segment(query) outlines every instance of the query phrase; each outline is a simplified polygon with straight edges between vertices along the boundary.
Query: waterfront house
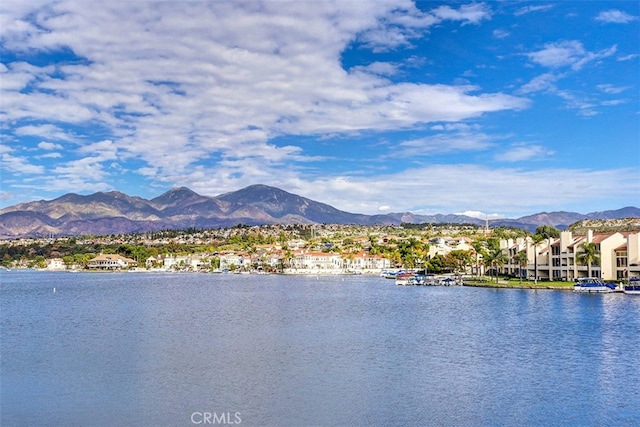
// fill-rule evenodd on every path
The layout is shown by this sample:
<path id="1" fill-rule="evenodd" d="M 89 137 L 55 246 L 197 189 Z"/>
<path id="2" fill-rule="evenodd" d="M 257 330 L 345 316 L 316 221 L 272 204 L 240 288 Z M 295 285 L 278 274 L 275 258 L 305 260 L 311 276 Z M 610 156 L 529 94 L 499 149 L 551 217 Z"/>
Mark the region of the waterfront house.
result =
<path id="1" fill-rule="evenodd" d="M 52 270 L 56 271 L 65 270 L 66 266 L 62 258 L 51 258 L 46 260 L 47 267 L 47 270 Z"/>
<path id="2" fill-rule="evenodd" d="M 365 251 L 361 251 L 356 253 L 347 255 L 344 260 L 344 268 L 352 272 L 379 272 L 386 268 L 390 268 L 391 264 L 390 260 L 377 255 L 372 255 Z"/>
<path id="3" fill-rule="evenodd" d="M 220 270 L 227 270 L 231 269 L 240 268 L 244 266 L 245 262 L 244 258 L 240 255 L 233 252 L 225 252 L 218 255 L 220 262 Z"/>
<path id="4" fill-rule="evenodd" d="M 294 251 L 294 257 L 291 262 L 292 267 L 295 269 L 302 269 L 312 271 L 325 271 L 329 270 L 334 271 L 340 271 L 343 266 L 343 261 L 341 255 L 334 253 L 328 253 L 304 250 Z"/>
<path id="5" fill-rule="evenodd" d="M 87 267 L 91 269 L 114 270 L 124 269 L 137 266 L 137 262 L 135 260 L 116 254 L 100 254 L 94 258 L 89 261 Z"/>

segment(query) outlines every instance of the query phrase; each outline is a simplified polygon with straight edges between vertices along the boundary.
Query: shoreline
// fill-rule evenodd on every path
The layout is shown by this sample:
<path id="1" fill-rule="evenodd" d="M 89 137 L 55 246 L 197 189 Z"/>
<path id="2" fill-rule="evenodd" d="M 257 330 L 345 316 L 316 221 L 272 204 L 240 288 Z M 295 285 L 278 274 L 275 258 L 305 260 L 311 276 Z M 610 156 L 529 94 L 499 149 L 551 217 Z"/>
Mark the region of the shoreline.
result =
<path id="1" fill-rule="evenodd" d="M 184 271 L 153 269 L 123 269 L 103 270 L 89 269 L 77 270 L 21 268 L 7 269 L 1 269 L 4 273 L 8 273 L 12 271 L 29 272 L 70 273 L 106 274 L 110 273 L 153 274 L 202 274 L 225 275 L 271 275 L 294 276 L 321 276 L 325 277 L 350 276 L 358 276 L 379 277 L 384 280 L 385 278 L 379 276 L 380 272 L 370 271 L 357 272 L 339 271 L 316 271 L 300 269 L 294 272 L 290 270 L 283 272 L 244 272 L 204 271 Z M 505 289 L 548 290 L 567 291 L 573 291 L 573 284 L 568 282 L 566 284 L 555 284 L 511 283 L 487 281 L 463 280 L 462 285 L 456 285 L 461 286 L 482 288 Z M 621 289 L 616 288 L 613 292 L 623 293 Z"/>
<path id="2" fill-rule="evenodd" d="M 545 285 L 537 284 L 539 285 L 531 284 L 509 284 L 501 283 L 479 282 L 466 282 L 466 280 L 462 286 L 475 287 L 491 288 L 506 289 L 515 289 L 552 290 L 573 291 L 573 284 L 563 285 L 555 285 L 551 284 Z"/>

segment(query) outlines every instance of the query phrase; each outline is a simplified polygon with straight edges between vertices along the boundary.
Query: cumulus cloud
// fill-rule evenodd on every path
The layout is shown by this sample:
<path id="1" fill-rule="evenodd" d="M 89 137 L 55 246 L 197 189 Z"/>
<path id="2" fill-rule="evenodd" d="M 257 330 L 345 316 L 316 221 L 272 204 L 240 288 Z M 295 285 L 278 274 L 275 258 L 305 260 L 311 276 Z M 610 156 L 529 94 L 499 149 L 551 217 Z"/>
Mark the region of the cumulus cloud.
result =
<path id="1" fill-rule="evenodd" d="M 403 2 L 392 9 L 384 18 L 385 23 L 381 21 L 358 34 L 358 40 L 375 52 L 382 52 L 401 47 L 412 47 L 411 40 L 422 36 L 420 31 L 445 21 L 459 21 L 462 25 L 475 24 L 491 18 L 491 10 L 485 3 L 473 3 L 454 8 L 448 5 L 443 5 L 426 12 L 421 11 L 412 4 Z"/>
<path id="2" fill-rule="evenodd" d="M 433 6 L 398 0 L 367 2 L 356 1 L 288 2 L 102 2 L 60 1 L 52 2 L 4 0 L 1 7 L 0 26 L 3 48 L 16 55 L 46 53 L 48 58 L 63 58 L 52 65 L 38 66 L 19 61 L 0 64 L 2 91 L 0 117 L 8 138 L 29 140 L 48 163 L 39 166 L 21 152 L 2 151 L 3 170 L 18 178 L 33 174 L 20 185 L 64 191 L 96 191 L 110 189 L 124 166 L 150 184 L 186 185 L 203 194 L 215 195 L 258 182 L 274 185 L 353 211 L 378 212 L 390 193 L 394 195 L 393 209 L 449 212 L 456 210 L 497 211 L 487 203 L 493 193 L 505 196 L 500 209 L 509 212 L 516 199 L 521 207 L 545 198 L 547 189 L 566 181 L 567 204 L 586 200 L 572 185 L 577 181 L 605 199 L 609 194 L 630 195 L 638 187 L 618 185 L 622 171 L 547 170 L 538 175 L 534 171 L 459 165 L 434 165 L 372 177 L 364 167 L 345 176 L 314 165 L 327 158 L 310 154 L 305 144 L 331 142 L 349 144 L 346 136 L 429 129 L 435 134 L 424 138 L 422 131 L 398 146 L 397 155 L 406 156 L 448 152 L 477 153 L 497 147 L 496 137 L 484 134 L 474 122 L 487 114 L 529 108 L 531 101 L 520 96 L 548 90 L 569 101 L 571 94 L 559 90 L 556 83 L 571 71 L 616 53 L 615 47 L 592 53 L 577 40 L 551 43 L 528 54 L 529 61 L 552 69 L 523 86 L 517 96 L 494 89 L 492 93 L 475 86 L 406 81 L 402 72 L 412 64 L 430 60 L 420 53 L 401 64 L 382 59 L 345 69 L 341 56 L 353 45 L 378 52 L 407 47 L 436 27 L 477 25 L 492 18 L 491 7 L 484 3 Z M 511 161 L 545 155 L 543 147 L 527 151 L 520 147 L 509 147 Z M 547 10 L 551 5 L 533 5 L 518 10 L 517 15 Z M 434 202 L 433 206 L 417 205 L 417 196 Z M 520 200 L 523 191 L 530 191 L 533 199 Z M 496 38 L 507 36 L 505 32 L 494 32 Z"/>
<path id="3" fill-rule="evenodd" d="M 55 125 L 51 124 L 43 124 L 39 125 L 28 125 L 16 127 L 13 131 L 14 134 L 18 136 L 36 136 L 48 139 L 48 140 L 67 141 L 76 141 L 76 138 Z"/>
<path id="4" fill-rule="evenodd" d="M 36 165 L 30 162 L 28 158 L 23 156 L 16 156 L 12 154 L 10 150 L 3 150 L 0 154 L 0 164 L 2 165 L 2 169 L 6 172 L 11 172 L 21 176 L 26 175 L 41 174 L 45 172 L 45 168 L 40 165 Z"/>
<path id="5" fill-rule="evenodd" d="M 162 180 L 193 175 L 198 163 L 208 159 L 215 163 L 218 174 L 242 156 L 263 158 L 260 170 L 275 167 L 285 159 L 295 162 L 312 162 L 298 146 L 278 147 L 268 141 L 283 135 L 321 135 L 402 129 L 434 121 L 459 121 L 496 111 L 527 108 L 529 101 L 502 93 L 481 93 L 474 87 L 395 82 L 388 79 L 398 68 L 392 63 L 377 62 L 346 71 L 340 62 L 340 53 L 354 40 L 379 34 L 394 37 L 393 30 L 400 30 L 399 39 L 407 40 L 434 24 L 449 20 L 471 25 L 490 18 L 490 9 L 482 2 L 457 7 L 441 6 L 424 13 L 408 2 L 399 7 L 395 2 L 319 2 L 310 7 L 302 2 L 189 2 L 116 2 L 95 7 L 91 3 L 60 1 L 39 9 L 11 2 L 7 6 L 16 24 L 6 28 L 3 35 L 4 47 L 16 51 L 66 52 L 73 59 L 45 67 L 13 62 L 3 70 L 3 82 L 12 82 L 3 93 L 2 119 L 19 124 L 14 134 L 38 136 L 54 141 L 72 141 L 80 145 L 94 136 L 70 135 L 60 124 L 79 126 L 91 123 L 96 134 L 111 137 L 109 155 L 92 156 L 95 145 L 74 152 L 89 157 L 91 162 L 134 160 L 142 162 L 136 169 Z M 238 165 L 231 174 L 253 174 L 253 165 L 245 162 L 244 171 Z M 395 46 L 401 41 L 368 40 L 374 46 Z M 68 173 L 75 168 L 61 164 L 56 170 Z"/>

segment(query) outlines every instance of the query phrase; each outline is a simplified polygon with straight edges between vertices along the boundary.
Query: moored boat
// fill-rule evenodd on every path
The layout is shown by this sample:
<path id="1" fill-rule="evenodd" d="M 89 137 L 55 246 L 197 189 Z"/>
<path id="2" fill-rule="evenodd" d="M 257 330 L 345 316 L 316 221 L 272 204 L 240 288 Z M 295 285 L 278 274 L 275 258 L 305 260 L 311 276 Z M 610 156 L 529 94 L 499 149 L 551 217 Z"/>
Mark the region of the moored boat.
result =
<path id="1" fill-rule="evenodd" d="M 616 288 L 615 284 L 605 282 L 599 278 L 588 277 L 590 278 L 578 278 L 574 285 L 574 292 L 599 293 L 604 293 L 613 292 Z"/>
<path id="2" fill-rule="evenodd" d="M 631 294 L 640 295 L 640 278 L 633 278 L 629 280 L 629 283 L 625 284 L 624 287 L 623 292 L 626 294 Z"/>
<path id="3" fill-rule="evenodd" d="M 403 273 L 401 274 L 397 274 L 395 278 L 395 284 L 401 286 L 415 285 L 414 276 L 413 274 L 407 273 Z"/>

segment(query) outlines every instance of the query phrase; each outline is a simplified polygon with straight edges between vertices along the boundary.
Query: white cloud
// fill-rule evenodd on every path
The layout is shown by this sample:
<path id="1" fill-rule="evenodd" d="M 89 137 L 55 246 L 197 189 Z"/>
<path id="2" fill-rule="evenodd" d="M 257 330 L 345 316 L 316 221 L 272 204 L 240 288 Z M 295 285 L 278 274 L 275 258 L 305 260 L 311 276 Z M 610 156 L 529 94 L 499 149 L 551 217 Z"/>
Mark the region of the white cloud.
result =
<path id="1" fill-rule="evenodd" d="M 434 125 L 430 127 L 431 130 L 444 131 L 442 130 L 449 131 L 464 131 L 479 130 L 480 126 L 476 124 L 460 123 L 446 123 Z"/>
<path id="2" fill-rule="evenodd" d="M 435 16 L 443 20 L 447 19 L 452 20 L 458 20 L 463 21 L 463 24 L 469 23 L 470 24 L 478 24 L 481 20 L 490 19 L 491 13 L 486 4 L 480 3 L 473 3 L 466 5 L 461 5 L 458 9 L 454 9 L 447 5 L 441 6 L 432 11 Z"/>
<path id="3" fill-rule="evenodd" d="M 84 146 L 77 150 L 80 153 L 86 155 L 90 155 L 93 157 L 90 157 L 93 161 L 102 162 L 110 160 L 114 160 L 118 158 L 117 153 L 118 149 L 116 145 L 110 140 L 104 140 Z"/>
<path id="4" fill-rule="evenodd" d="M 627 61 L 632 60 L 640 56 L 640 54 L 627 54 L 629 55 L 624 55 L 617 58 L 618 61 Z"/>
<path id="5" fill-rule="evenodd" d="M 559 82 L 571 75 L 572 71 L 556 72 L 542 73 L 520 87 L 515 93 L 526 95 L 540 92 L 552 94 L 557 96 L 563 100 L 566 107 L 575 110 L 578 115 L 585 117 L 593 116 L 598 114 L 596 107 L 600 106 L 617 105 L 624 102 L 624 100 L 600 101 L 592 95 L 587 95 L 572 88 L 571 90 L 561 88 Z M 560 67 L 560 64 L 569 65 L 573 71 L 578 71 L 588 62 L 613 55 L 616 50 L 615 46 L 597 53 L 586 52 L 580 42 L 566 44 L 562 43 L 553 45 L 547 45 L 543 51 L 539 51 L 536 60 L 553 68 Z M 629 88 L 610 84 L 600 84 L 595 87 L 601 92 L 609 94 L 618 94 Z"/>
<path id="6" fill-rule="evenodd" d="M 43 141 L 38 144 L 38 148 L 42 149 L 43 150 L 58 150 L 63 148 L 62 145 L 44 141 Z"/>
<path id="7" fill-rule="evenodd" d="M 617 48 L 615 45 L 609 48 L 596 52 L 590 52 L 586 50 L 581 42 L 574 40 L 555 42 L 545 44 L 543 49 L 538 51 L 526 54 L 532 61 L 540 65 L 551 68 L 557 68 L 569 66 L 574 70 L 580 70 L 583 66 L 592 61 L 612 56 L 616 52 Z"/>
<path id="8" fill-rule="evenodd" d="M 586 52 L 581 42 L 573 40 L 575 41 L 564 41 L 556 43 L 551 43 L 545 44 L 544 49 L 536 52 L 529 53 L 528 55 L 531 60 L 543 66 L 554 68 L 571 65 L 581 60 L 586 54 Z"/>
<path id="9" fill-rule="evenodd" d="M 631 88 L 627 86 L 621 87 L 623 86 L 617 86 L 610 84 L 601 84 L 596 86 L 599 90 L 605 93 L 610 94 L 619 94 Z"/>
<path id="10" fill-rule="evenodd" d="M 510 36 L 510 32 L 500 29 L 495 29 L 492 33 L 493 37 L 498 39 L 502 39 L 507 37 Z"/>
<path id="11" fill-rule="evenodd" d="M 64 131 L 60 127 L 50 124 L 44 124 L 42 125 L 32 125 L 20 126 L 14 129 L 13 134 L 20 136 L 38 136 L 49 140 L 68 141 L 72 142 L 77 140 L 74 136 Z"/>
<path id="12" fill-rule="evenodd" d="M 557 89 L 556 82 L 564 76 L 552 73 L 544 73 L 534 78 L 530 81 L 521 87 L 518 92 L 522 94 L 528 94 L 537 92 L 554 91 Z"/>
<path id="13" fill-rule="evenodd" d="M 436 202 L 432 208 L 444 212 L 464 209 L 494 211 L 492 194 L 506 195 L 500 211 L 537 204 L 559 178 L 570 187 L 575 178 L 598 193 L 627 194 L 613 173 L 605 172 L 592 182 L 593 171 L 549 170 L 537 175 L 533 171 L 460 165 L 427 167 L 373 178 L 361 171 L 348 176 L 321 176 L 312 163 L 320 158 L 308 155 L 301 145 L 276 146 L 274 137 L 344 135 L 381 131 L 428 129 L 452 133 L 428 138 L 415 138 L 401 146 L 405 154 L 484 150 L 493 146 L 493 140 L 465 121 L 493 112 L 527 108 L 530 101 L 501 92 L 486 93 L 477 87 L 402 82 L 398 62 L 378 62 L 345 71 L 340 56 L 356 40 L 378 50 L 407 46 L 434 26 L 476 24 L 491 18 L 490 6 L 481 3 L 419 11 L 411 1 L 360 2 L 285 2 L 100 2 L 59 1 L 37 11 L 40 2 L 3 0 L 0 21 L 4 48 L 16 53 L 73 51 L 77 60 L 52 67 L 35 67 L 20 62 L 0 66 L 2 89 L 1 122 L 17 124 L 12 135 L 38 137 L 48 150 L 73 147 L 62 155 L 51 152 L 41 156 L 58 160 L 53 167 L 38 166 L 13 152 L 3 153 L 3 171 L 38 174 L 37 188 L 81 191 L 110 189 L 109 180 L 126 162 L 148 181 L 188 186 L 201 193 L 213 195 L 263 181 L 346 209 L 378 211 L 392 193 L 394 210 L 432 209 L 415 203 L 418 195 Z M 615 53 L 615 48 L 593 53 L 576 41 L 552 43 L 529 55 L 531 61 L 554 69 L 520 88 L 522 95 L 546 90 L 561 94 L 555 84 L 562 76 L 555 69 L 564 67 L 582 68 L 585 64 Z M 567 204 L 584 200 L 573 188 L 568 189 Z M 550 4 L 520 9 L 521 14 L 550 9 Z M 526 190 L 534 197 L 520 200 Z M 364 206 L 352 194 L 361 194 Z"/>
<path id="14" fill-rule="evenodd" d="M 554 154 L 554 152 L 542 146 L 534 144 L 517 143 L 519 144 L 513 144 L 510 148 L 503 152 L 496 155 L 496 160 L 499 161 L 511 162 L 528 161 L 536 159 L 540 160 L 548 157 Z"/>
<path id="15" fill-rule="evenodd" d="M 58 152 L 51 152 L 53 153 L 49 153 L 42 155 L 36 157 L 41 159 L 44 158 L 52 158 L 50 159 L 62 158 L 62 154 Z"/>
<path id="16" fill-rule="evenodd" d="M 17 78 L 16 88 L 32 85 L 29 94 L 16 91 L 3 93 L 2 119 L 14 122 L 43 122 L 16 128 L 16 135 L 37 135 L 52 141 L 72 141 L 82 145 L 82 135 L 71 135 L 53 123 L 92 124 L 113 138 L 113 149 L 120 158 L 143 160 L 141 170 L 148 174 L 155 170 L 157 178 L 185 176 L 202 159 L 258 156 L 275 164 L 288 159 L 298 162 L 312 161 L 297 147 L 277 147 L 267 141 L 281 135 L 320 135 L 407 128 L 434 121 L 459 121 L 496 111 L 527 108 L 529 101 L 502 93 L 482 93 L 475 87 L 390 82 L 386 77 L 396 74 L 397 64 L 379 62 L 347 71 L 342 68 L 340 54 L 352 40 L 395 28 L 403 33 L 397 36 L 409 40 L 417 31 L 446 20 L 475 24 L 490 17 L 490 9 L 480 2 L 455 8 L 445 5 L 424 13 L 406 2 L 402 8 L 393 2 L 319 2 L 310 7 L 302 2 L 233 3 L 225 2 L 154 2 L 112 3 L 94 7 L 90 2 L 59 2 L 33 15 L 33 26 L 15 27 L 5 46 L 18 51 L 30 49 L 53 50 L 67 47 L 85 60 L 46 68 L 11 63 L 2 78 Z M 91 156 L 91 148 L 78 153 Z M 30 23 L 23 13 L 15 16 Z M 22 11 L 25 6 L 10 3 Z"/>
<path id="17" fill-rule="evenodd" d="M 539 12 L 549 10 L 553 8 L 554 6 L 550 4 L 546 4 L 548 5 L 540 5 L 526 6 L 521 8 L 514 12 L 514 16 L 519 16 L 535 12 Z"/>
<path id="18" fill-rule="evenodd" d="M 392 157 L 412 158 L 437 153 L 473 151 L 485 150 L 493 145 L 492 138 L 488 135 L 481 133 L 459 132 L 448 134 L 440 134 L 402 142 L 397 145 L 393 152 L 388 155 Z"/>
<path id="19" fill-rule="evenodd" d="M 352 68 L 352 72 L 358 71 L 383 76 L 391 76 L 398 73 L 398 65 L 387 62 L 374 62 L 366 66 L 360 66 Z"/>
<path id="20" fill-rule="evenodd" d="M 627 103 L 631 101 L 627 99 L 615 99 L 613 100 L 608 100 L 602 101 L 600 105 L 605 106 L 613 106 L 622 105 Z"/>
<path id="21" fill-rule="evenodd" d="M 505 216 L 501 214 L 495 213 L 487 213 L 479 211 L 467 210 L 469 211 L 459 212 L 461 213 L 456 213 L 456 215 L 463 215 L 475 218 L 484 220 L 489 219 L 489 220 L 505 218 Z"/>
<path id="22" fill-rule="evenodd" d="M 414 5 L 405 2 L 401 2 L 383 18 L 391 25 L 385 25 L 381 22 L 362 31 L 358 36 L 358 40 L 376 52 L 381 52 L 402 47 L 412 47 L 411 40 L 422 36 L 420 31 L 431 27 L 444 21 L 460 21 L 462 25 L 473 24 L 478 24 L 482 21 L 491 18 L 491 10 L 485 3 L 473 3 L 461 6 L 457 9 L 447 5 L 443 5 L 426 12 L 419 11 Z"/>
<path id="23" fill-rule="evenodd" d="M 103 180 L 108 176 L 99 158 L 91 157 L 86 157 L 80 159 L 69 161 L 54 168 L 52 172 L 57 176 L 53 179 L 48 182 L 55 181 L 61 182 L 58 187 L 67 188 L 71 188 L 78 187 L 84 189 L 90 188 L 93 189 L 97 181 Z"/>
<path id="24" fill-rule="evenodd" d="M 433 165 L 375 177 L 363 176 L 334 177 L 306 182 L 286 183 L 286 187 L 299 194 L 319 200 L 347 211 L 377 212 L 381 200 L 387 200 L 393 194 L 394 212 L 408 211 L 427 214 L 458 212 L 469 210 L 500 212 L 509 217 L 524 215 L 543 210 L 566 210 L 567 206 L 578 212 L 590 212 L 609 201 L 618 199 L 635 200 L 640 192 L 640 174 L 636 168 L 603 170 L 581 169 L 532 169 L 488 167 L 468 164 Z M 360 194 L 357 200 L 349 195 Z"/>
<path id="25" fill-rule="evenodd" d="M 598 14 L 594 20 L 605 23 L 618 23 L 625 24 L 637 20 L 638 16 L 634 16 L 619 10 L 613 9 L 611 10 L 603 11 Z"/>
<path id="26" fill-rule="evenodd" d="M 26 174 L 28 175 L 37 174 L 41 174 L 45 172 L 45 168 L 43 166 L 30 163 L 28 158 L 21 156 L 14 156 L 5 150 L 0 156 L 0 162 L 2 165 L 2 169 L 6 172 L 12 172 L 19 176 Z"/>

